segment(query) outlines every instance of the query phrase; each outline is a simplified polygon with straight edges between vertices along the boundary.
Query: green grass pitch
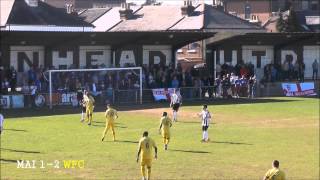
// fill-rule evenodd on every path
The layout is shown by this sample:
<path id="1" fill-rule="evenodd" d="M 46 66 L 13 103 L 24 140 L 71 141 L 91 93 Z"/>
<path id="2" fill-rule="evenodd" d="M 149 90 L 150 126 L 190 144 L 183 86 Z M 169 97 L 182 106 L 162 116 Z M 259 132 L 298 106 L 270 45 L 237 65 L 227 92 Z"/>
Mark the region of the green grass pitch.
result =
<path id="1" fill-rule="evenodd" d="M 48 110 L 31 111 L 27 110 L 4 111 L 5 119 L 4 132 L 1 136 L 1 166 L 0 179 L 64 179 L 141 179 L 139 164 L 135 162 L 137 150 L 137 143 L 144 130 L 148 130 L 151 138 L 155 140 L 159 149 L 158 159 L 153 161 L 151 179 L 261 179 L 265 173 L 271 166 L 272 160 L 276 159 L 280 161 L 280 168 L 284 170 L 288 179 L 319 179 L 319 98 L 270 98 L 256 100 L 252 103 L 248 100 L 240 100 L 240 104 L 221 100 L 210 103 L 209 109 L 213 115 L 213 122 L 209 129 L 210 143 L 201 143 L 201 126 L 199 118 L 194 115 L 201 110 L 201 104 L 184 104 L 179 113 L 179 123 L 174 123 L 171 130 L 172 136 L 168 151 L 164 151 L 161 137 L 158 133 L 160 115 L 165 110 L 171 112 L 166 106 L 161 107 L 135 110 L 119 110 L 119 118 L 116 123 L 116 136 L 117 142 L 112 142 L 112 134 L 108 133 L 104 142 L 100 141 L 105 124 L 104 114 L 103 110 L 94 113 L 94 124 L 90 127 L 80 122 L 79 109 L 57 110 L 50 114 Z M 36 169 L 18 169 L 16 160 L 36 160 Z M 84 168 L 64 168 L 63 160 L 84 160 Z M 57 159 L 60 163 L 58 169 L 51 166 L 40 167 L 41 159 L 45 163 L 52 163 Z"/>

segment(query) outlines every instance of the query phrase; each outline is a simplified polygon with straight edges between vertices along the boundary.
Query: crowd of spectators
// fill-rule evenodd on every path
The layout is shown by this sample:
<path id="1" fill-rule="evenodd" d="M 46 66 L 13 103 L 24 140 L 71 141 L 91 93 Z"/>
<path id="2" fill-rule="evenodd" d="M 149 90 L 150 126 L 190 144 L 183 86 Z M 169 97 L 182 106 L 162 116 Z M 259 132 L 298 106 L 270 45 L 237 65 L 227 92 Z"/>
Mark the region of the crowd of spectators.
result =
<path id="1" fill-rule="evenodd" d="M 174 64 L 167 65 L 144 65 L 142 75 L 142 83 L 144 89 L 164 88 L 183 88 L 190 87 L 196 89 L 201 89 L 201 95 L 212 97 L 226 97 L 253 96 L 256 82 L 254 65 L 251 63 L 239 63 L 234 66 L 225 63 L 216 67 L 217 75 L 216 79 L 206 73 L 198 73 L 204 69 L 194 69 L 188 70 L 182 69 L 180 64 L 175 68 Z M 97 95 L 103 91 L 107 91 L 107 94 L 111 94 L 113 90 L 127 90 L 140 88 L 139 71 L 131 70 L 123 70 L 121 71 L 108 71 L 66 72 L 52 73 L 52 83 L 54 92 L 75 92 L 79 90 L 87 89 L 91 91 L 93 95 Z M 6 94 L 10 88 L 11 92 L 15 92 L 17 87 L 22 87 L 18 90 L 27 94 L 36 89 L 37 92 L 48 93 L 49 87 L 48 75 L 47 70 L 52 69 L 57 69 L 54 67 L 46 68 L 40 66 L 31 68 L 27 72 L 19 73 L 12 67 L 8 69 L 0 67 L 1 89 L 1 94 Z M 292 61 L 285 61 L 283 65 L 275 64 L 267 64 L 264 68 L 263 78 L 260 79 L 261 82 L 271 82 L 285 80 L 297 80 L 304 81 L 304 76 L 305 66 L 303 62 L 297 61 L 293 65 Z M 314 67 L 318 67 L 318 61 L 313 62 L 313 73 L 317 75 L 317 71 Z M 105 68 L 104 64 L 100 66 L 90 68 Z M 71 65 L 68 69 L 74 69 L 75 65 Z M 191 96 L 191 93 L 187 92 L 185 93 Z M 125 67 L 130 67 L 130 64 Z"/>

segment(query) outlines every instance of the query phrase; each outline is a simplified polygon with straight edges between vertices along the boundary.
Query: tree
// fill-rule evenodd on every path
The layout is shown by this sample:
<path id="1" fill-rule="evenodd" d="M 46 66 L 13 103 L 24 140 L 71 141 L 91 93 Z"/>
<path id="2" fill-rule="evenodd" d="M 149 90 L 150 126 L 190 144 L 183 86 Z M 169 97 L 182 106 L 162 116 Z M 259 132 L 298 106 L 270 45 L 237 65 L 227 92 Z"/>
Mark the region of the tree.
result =
<path id="1" fill-rule="evenodd" d="M 277 19 L 276 26 L 277 31 L 280 32 L 285 32 L 286 28 L 286 23 L 283 17 L 283 14 L 281 13 L 280 12 L 279 19 Z"/>
<path id="2" fill-rule="evenodd" d="M 302 28 L 299 23 L 297 17 L 296 12 L 292 9 L 294 8 L 290 8 L 290 12 L 288 17 L 287 20 L 287 26 L 285 30 L 287 32 L 298 32 L 302 31 Z"/>
<path id="3" fill-rule="evenodd" d="M 287 27 L 286 32 L 298 32 L 302 31 L 302 27 L 300 25 L 298 21 L 296 12 L 292 9 L 294 8 L 290 8 L 290 12 L 287 20 Z"/>
<path id="4" fill-rule="evenodd" d="M 299 32 L 303 31 L 303 29 L 301 25 L 299 24 L 296 13 L 292 8 L 290 8 L 289 13 L 286 17 L 284 17 L 284 13 L 280 13 L 279 18 L 276 23 L 276 27 L 279 32 Z"/>

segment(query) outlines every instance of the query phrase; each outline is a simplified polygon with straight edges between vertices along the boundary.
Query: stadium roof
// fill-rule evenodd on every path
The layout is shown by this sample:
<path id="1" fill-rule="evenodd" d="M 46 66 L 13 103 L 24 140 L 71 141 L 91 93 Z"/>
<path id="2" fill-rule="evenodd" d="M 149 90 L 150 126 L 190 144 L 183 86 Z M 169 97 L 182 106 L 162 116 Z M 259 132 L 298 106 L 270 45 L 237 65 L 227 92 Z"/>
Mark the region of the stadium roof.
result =
<path id="1" fill-rule="evenodd" d="M 124 7 L 102 8 L 94 8 L 82 10 L 79 14 L 75 13 L 68 14 L 64 8 L 57 8 L 43 2 L 39 1 L 37 6 L 34 7 L 29 5 L 23 0 L 5 0 L 5 6 L 1 6 L 1 11 L 4 15 L 1 23 L 7 27 L 1 29 L 12 31 L 76 31 L 80 32 L 84 31 L 107 32 L 145 32 L 168 31 L 177 31 L 218 32 L 265 32 L 265 30 L 259 26 L 248 22 L 237 17 L 229 14 L 212 6 L 205 4 L 199 4 L 195 7 L 191 6 L 171 5 L 156 5 L 134 6 L 123 8 Z M 127 11 L 130 13 L 125 16 L 120 17 L 120 12 Z M 75 27 L 83 27 L 77 29 Z M 65 28 L 67 27 L 72 27 L 74 28 Z"/>
<path id="2" fill-rule="evenodd" d="M 112 45 L 113 48 L 120 48 L 125 46 L 129 44 L 142 45 L 165 45 L 170 44 L 175 49 L 179 48 L 187 44 L 197 41 L 212 37 L 215 33 L 207 32 L 182 31 L 176 32 L 159 31 L 151 32 L 107 32 L 109 33 L 101 32 L 37 32 L 37 33 L 30 31 L 0 31 L 2 45 L 19 45 L 23 41 L 25 45 L 47 45 L 53 47 L 61 45 L 75 45 L 73 44 L 82 45 L 86 45 L 89 43 L 94 42 L 94 45 L 103 45 L 107 44 Z"/>
<path id="3" fill-rule="evenodd" d="M 1 27 L 6 25 L 11 11 L 14 3 L 14 0 L 0 0 L 0 25 Z"/>
<path id="4" fill-rule="evenodd" d="M 66 13 L 65 9 L 57 8 L 49 5 L 39 0 L 37 7 L 32 7 L 27 4 L 24 0 L 1 0 L 1 10 L 1 26 L 16 25 L 23 26 L 21 25 L 34 26 L 57 26 L 80 27 L 93 27 L 93 25 L 85 21 L 76 15 Z"/>
<path id="5" fill-rule="evenodd" d="M 207 31 L 218 32 L 218 31 L 265 32 L 265 30 L 259 26 L 248 22 L 237 17 L 233 16 L 207 4 L 198 4 L 190 15 L 184 15 L 180 12 L 182 6 L 178 5 L 142 6 L 134 6 L 130 7 L 133 11 L 132 16 L 127 19 L 121 19 L 119 13 L 120 7 L 108 8 L 103 10 L 99 9 L 88 9 L 79 15 L 87 21 L 95 26 L 94 31 L 100 31 L 121 32 L 128 31 L 132 32 L 147 31 L 183 31 L 187 30 L 192 31 Z M 92 19 L 96 19 L 93 22 Z"/>
<path id="6" fill-rule="evenodd" d="M 316 43 L 320 43 L 319 39 L 320 33 L 310 32 L 298 32 L 294 33 L 248 33 L 244 35 L 233 36 L 228 38 L 225 38 L 221 40 L 207 43 L 207 47 L 210 48 L 221 45 L 222 44 L 236 44 L 255 45 L 274 45 L 278 47 L 280 47 L 296 43 L 300 43 L 304 41 L 313 41 Z"/>

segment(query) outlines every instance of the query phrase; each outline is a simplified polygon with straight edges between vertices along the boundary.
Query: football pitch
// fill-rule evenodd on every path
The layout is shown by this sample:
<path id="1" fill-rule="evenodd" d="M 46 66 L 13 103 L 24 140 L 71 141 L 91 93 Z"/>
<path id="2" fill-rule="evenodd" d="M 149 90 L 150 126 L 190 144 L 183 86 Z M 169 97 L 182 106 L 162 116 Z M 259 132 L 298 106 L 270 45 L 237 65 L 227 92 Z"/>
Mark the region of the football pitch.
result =
<path id="1" fill-rule="evenodd" d="M 213 121 L 209 129 L 210 143 L 200 143 L 202 135 L 200 119 L 196 115 L 201 109 L 201 103 L 183 104 L 178 115 L 179 122 L 173 124 L 171 131 L 172 135 L 168 151 L 164 150 L 161 136 L 158 132 L 160 118 L 163 111 L 168 111 L 171 117 L 171 111 L 166 104 L 161 104 L 154 107 L 148 106 L 134 109 L 114 107 L 119 109 L 119 117 L 116 121 L 116 142 L 113 142 L 111 132 L 106 135 L 105 141 L 101 143 L 101 136 L 105 126 L 105 121 L 103 108 L 98 108 L 93 117 L 94 123 L 90 126 L 79 122 L 80 118 L 80 109 L 57 109 L 52 113 L 48 110 L 26 110 L 4 111 L 5 120 L 4 125 L 4 132 L 1 136 L 1 179 L 93 179 L 141 179 L 139 164 L 135 162 L 139 139 L 140 139 L 144 130 L 149 130 L 149 136 L 154 139 L 158 147 L 158 159 L 153 161 L 151 179 L 262 179 L 266 171 L 271 168 L 271 162 L 275 159 L 280 160 L 280 167 L 286 174 L 287 179 L 319 179 L 319 98 L 266 98 L 255 100 L 221 100 L 209 102 L 209 110 L 213 116 Z M 17 160 L 35 160 L 35 168 L 17 168 Z M 76 160 L 77 164 L 75 168 L 65 167 L 67 160 Z"/>

